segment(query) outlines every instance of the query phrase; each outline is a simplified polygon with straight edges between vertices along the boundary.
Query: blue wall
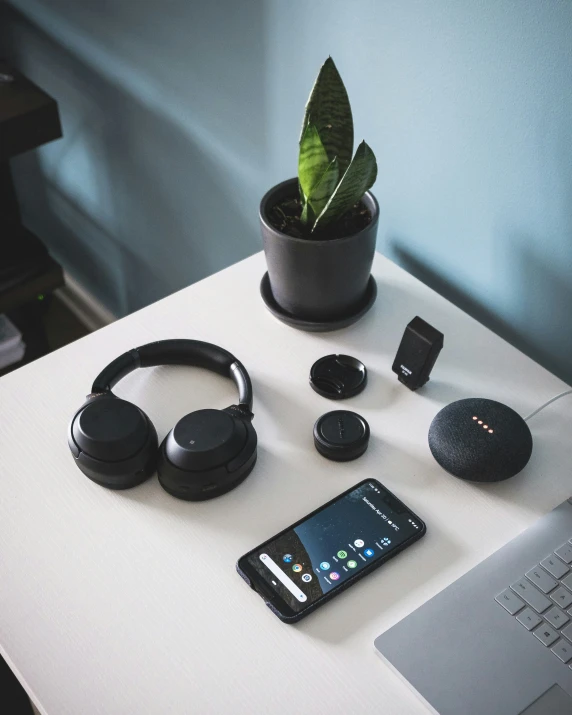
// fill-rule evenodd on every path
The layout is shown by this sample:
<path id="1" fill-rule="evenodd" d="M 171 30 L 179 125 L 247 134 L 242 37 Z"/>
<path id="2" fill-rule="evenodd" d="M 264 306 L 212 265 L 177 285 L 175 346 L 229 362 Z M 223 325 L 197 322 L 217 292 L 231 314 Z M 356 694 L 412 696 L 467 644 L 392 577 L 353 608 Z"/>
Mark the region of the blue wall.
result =
<path id="1" fill-rule="evenodd" d="M 295 174 L 298 131 L 306 98 L 320 63 L 331 53 L 346 82 L 353 105 L 357 140 L 365 138 L 378 155 L 380 174 L 374 190 L 382 206 L 378 248 L 564 378 L 572 382 L 572 2 L 568 0 L 294 0 L 220 0 L 210 3 L 187 0 L 14 0 L 3 26 L 9 56 L 59 100 L 66 138 L 14 162 L 26 220 L 45 239 L 66 268 L 116 314 L 123 315 L 260 249 L 256 211 L 261 194 L 272 184 Z"/>

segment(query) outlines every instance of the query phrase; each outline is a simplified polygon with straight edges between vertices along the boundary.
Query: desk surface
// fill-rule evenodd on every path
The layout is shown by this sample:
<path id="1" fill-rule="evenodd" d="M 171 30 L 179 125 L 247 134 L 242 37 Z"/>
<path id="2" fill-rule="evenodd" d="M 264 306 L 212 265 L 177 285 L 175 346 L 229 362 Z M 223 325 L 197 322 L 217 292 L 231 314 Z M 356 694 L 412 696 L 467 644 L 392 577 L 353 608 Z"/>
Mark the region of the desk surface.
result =
<path id="1" fill-rule="evenodd" d="M 570 495 L 572 404 L 562 399 L 533 419 L 534 453 L 525 471 L 508 482 L 485 486 L 466 484 L 444 473 L 430 457 L 426 432 L 435 413 L 447 402 L 469 396 L 489 396 L 526 413 L 565 387 L 563 383 L 385 258 L 376 255 L 377 304 L 361 322 L 343 331 L 312 335 L 283 326 L 265 310 L 257 288 L 266 265 L 260 253 L 0 379 L 0 649 L 42 712 L 51 715 L 114 715 L 318 713 L 420 714 L 427 711 L 414 695 L 373 653 L 374 638 Z M 253 472 L 237 490 L 207 503 L 186 503 L 168 496 L 154 478 L 133 490 L 115 493 L 92 484 L 75 467 L 66 444 L 66 426 L 102 366 L 125 350 L 156 339 L 186 337 L 215 342 L 233 352 L 249 369 L 255 389 L 255 424 L 259 438 L 259 460 Z M 295 627 L 282 624 L 234 572 L 237 557 L 330 498 L 369 475 L 377 477 L 424 518 L 429 528 L 426 538 Z M 335 351 L 355 355 L 366 363 L 371 378 L 364 393 L 344 403 L 368 419 L 372 435 L 368 452 L 357 461 L 343 464 L 326 461 L 313 449 L 312 428 L 317 416 L 337 406 L 313 392 L 308 385 L 309 368 L 318 357 Z M 141 370 L 124 379 L 115 392 L 141 406 L 153 419 L 161 439 L 182 414 L 205 406 L 224 407 L 235 399 L 232 382 L 198 369 L 172 367 Z M 445 345 L 429 384 L 414 394 L 399 384 L 390 367 L 406 323 L 417 313 L 445 333 Z"/>

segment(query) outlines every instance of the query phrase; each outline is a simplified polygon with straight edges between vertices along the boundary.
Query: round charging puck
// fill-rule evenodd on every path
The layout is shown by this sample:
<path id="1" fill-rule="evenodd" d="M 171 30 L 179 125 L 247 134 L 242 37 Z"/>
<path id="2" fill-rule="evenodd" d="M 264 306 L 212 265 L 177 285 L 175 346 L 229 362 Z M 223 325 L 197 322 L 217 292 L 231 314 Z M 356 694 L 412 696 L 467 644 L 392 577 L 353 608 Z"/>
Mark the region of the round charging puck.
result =
<path id="1" fill-rule="evenodd" d="M 358 458 L 367 450 L 370 434 L 370 429 L 366 420 L 356 413 L 344 410 L 337 410 L 322 415 L 316 422 L 314 426 L 314 444 L 319 453 L 330 460 L 339 461 L 348 461 Z"/>
<path id="2" fill-rule="evenodd" d="M 336 400 L 350 398 L 362 392 L 367 382 L 367 371 L 365 365 L 356 358 L 346 355 L 331 354 L 321 358 L 313 364 L 310 373 L 310 385 L 317 393 L 327 398 Z"/>

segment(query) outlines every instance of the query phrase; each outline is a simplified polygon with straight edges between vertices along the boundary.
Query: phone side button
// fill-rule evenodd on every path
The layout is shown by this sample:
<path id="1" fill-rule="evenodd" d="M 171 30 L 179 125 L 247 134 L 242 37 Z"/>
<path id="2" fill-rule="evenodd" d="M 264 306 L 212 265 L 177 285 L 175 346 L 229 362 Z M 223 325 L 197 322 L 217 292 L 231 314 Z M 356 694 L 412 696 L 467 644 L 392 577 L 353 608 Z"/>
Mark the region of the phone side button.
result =
<path id="1" fill-rule="evenodd" d="M 252 582 L 241 569 L 237 568 L 237 572 L 239 575 L 247 584 L 251 589 L 255 590 L 255 588 Z"/>
<path id="2" fill-rule="evenodd" d="M 259 581 L 256 585 L 255 589 L 259 594 L 265 601 L 274 599 L 276 594 L 265 584 Z"/>

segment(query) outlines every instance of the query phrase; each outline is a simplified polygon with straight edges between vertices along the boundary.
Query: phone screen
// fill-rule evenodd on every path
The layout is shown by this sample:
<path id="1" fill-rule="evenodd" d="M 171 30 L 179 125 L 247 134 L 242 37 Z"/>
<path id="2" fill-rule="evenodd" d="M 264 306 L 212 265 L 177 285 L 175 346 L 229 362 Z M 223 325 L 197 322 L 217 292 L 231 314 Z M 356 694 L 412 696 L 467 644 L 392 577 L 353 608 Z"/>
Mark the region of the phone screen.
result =
<path id="1" fill-rule="evenodd" d="M 246 555 L 243 559 L 258 576 L 295 612 L 299 613 L 359 573 L 387 557 L 391 551 L 424 532 L 424 524 L 376 480 L 369 480 L 360 484 Z"/>

